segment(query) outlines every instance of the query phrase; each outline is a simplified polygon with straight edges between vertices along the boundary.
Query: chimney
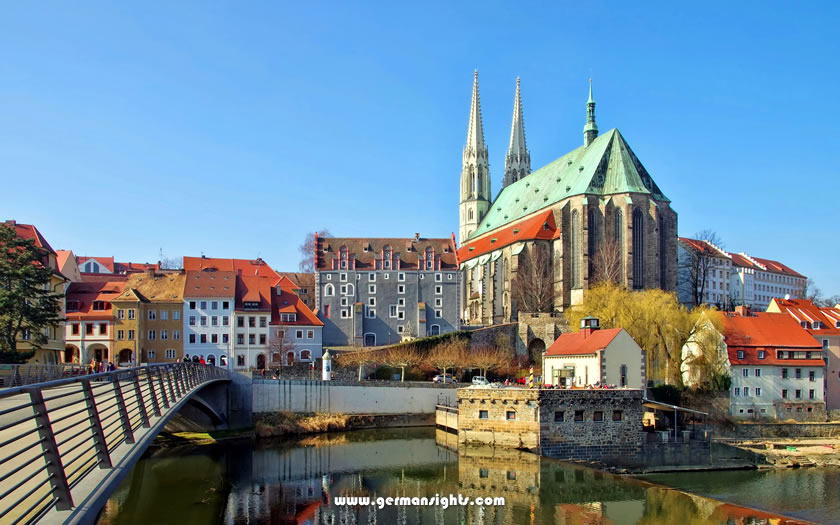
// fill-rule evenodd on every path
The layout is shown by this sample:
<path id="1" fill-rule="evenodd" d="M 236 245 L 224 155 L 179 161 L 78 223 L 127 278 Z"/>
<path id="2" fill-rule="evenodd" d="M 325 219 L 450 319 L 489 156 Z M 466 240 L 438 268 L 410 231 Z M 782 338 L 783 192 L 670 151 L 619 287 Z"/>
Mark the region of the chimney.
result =
<path id="1" fill-rule="evenodd" d="M 593 332 L 599 330 L 599 318 L 588 316 L 581 319 L 581 324 L 580 328 L 583 333 L 585 338 L 589 337 Z"/>
<path id="2" fill-rule="evenodd" d="M 745 305 L 740 305 L 735 307 L 735 313 L 740 316 L 745 317 L 751 316 L 751 310 L 749 306 Z"/>
<path id="3" fill-rule="evenodd" d="M 420 235 L 419 233 L 415 233 L 414 240 L 413 242 L 417 242 L 419 241 Z"/>

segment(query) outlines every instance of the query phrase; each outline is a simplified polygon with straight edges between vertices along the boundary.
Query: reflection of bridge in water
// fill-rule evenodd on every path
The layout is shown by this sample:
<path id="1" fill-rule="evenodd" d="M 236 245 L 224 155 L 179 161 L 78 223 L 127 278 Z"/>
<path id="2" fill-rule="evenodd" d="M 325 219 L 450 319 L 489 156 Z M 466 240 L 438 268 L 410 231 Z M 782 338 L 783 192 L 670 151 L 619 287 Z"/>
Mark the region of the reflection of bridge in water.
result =
<path id="1" fill-rule="evenodd" d="M 224 397 L 229 374 L 225 369 L 188 363 L 178 363 L 119 370 L 6 389 L 0 392 L 0 523 L 65 522 L 92 522 L 115 487 L 170 419 L 187 403 L 191 403 L 217 423 L 224 422 Z"/>

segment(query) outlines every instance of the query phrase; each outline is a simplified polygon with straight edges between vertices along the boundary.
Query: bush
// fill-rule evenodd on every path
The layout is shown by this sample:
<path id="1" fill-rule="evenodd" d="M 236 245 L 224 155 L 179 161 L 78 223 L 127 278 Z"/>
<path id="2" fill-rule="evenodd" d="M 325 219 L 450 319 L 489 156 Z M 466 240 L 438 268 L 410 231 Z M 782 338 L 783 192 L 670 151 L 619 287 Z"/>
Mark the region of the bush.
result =
<path id="1" fill-rule="evenodd" d="M 685 390 L 685 388 L 667 384 L 663 384 L 649 389 L 653 400 L 672 405 L 680 406 L 682 394 Z"/>

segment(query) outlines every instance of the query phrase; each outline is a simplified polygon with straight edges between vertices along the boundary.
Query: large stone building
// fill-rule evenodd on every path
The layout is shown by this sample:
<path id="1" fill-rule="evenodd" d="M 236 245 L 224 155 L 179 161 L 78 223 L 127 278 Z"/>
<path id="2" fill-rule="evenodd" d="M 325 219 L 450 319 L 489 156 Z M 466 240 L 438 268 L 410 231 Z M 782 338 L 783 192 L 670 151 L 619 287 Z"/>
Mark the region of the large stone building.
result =
<path id="1" fill-rule="evenodd" d="M 421 337 L 439 334 L 459 329 L 459 271 L 454 237 L 433 239 L 423 238 L 416 234 L 414 238 L 316 238 L 315 266 L 316 294 L 316 311 L 323 324 L 323 345 L 377 346 L 398 342 L 405 337 Z"/>
<path id="2" fill-rule="evenodd" d="M 522 109 L 518 83 L 503 188 L 496 198 L 492 200 L 487 146 L 484 141 L 477 74 L 474 81 L 467 141 L 463 154 L 460 191 L 460 240 L 462 245 L 458 252 L 464 282 L 462 315 L 471 323 L 496 324 L 517 319 L 519 311 L 534 311 L 533 307 L 520 304 L 522 287 L 516 285 L 517 272 L 531 261 L 532 273 L 544 272 L 552 292 L 547 303 L 539 308 L 544 311 L 560 311 L 583 300 L 583 291 L 598 278 L 596 274 L 619 281 L 632 289 L 659 288 L 676 292 L 677 280 L 677 213 L 617 129 L 613 129 L 599 136 L 595 118 L 595 104 L 590 86 L 583 145 L 534 172 L 530 173 L 530 153 L 526 147 Z"/>

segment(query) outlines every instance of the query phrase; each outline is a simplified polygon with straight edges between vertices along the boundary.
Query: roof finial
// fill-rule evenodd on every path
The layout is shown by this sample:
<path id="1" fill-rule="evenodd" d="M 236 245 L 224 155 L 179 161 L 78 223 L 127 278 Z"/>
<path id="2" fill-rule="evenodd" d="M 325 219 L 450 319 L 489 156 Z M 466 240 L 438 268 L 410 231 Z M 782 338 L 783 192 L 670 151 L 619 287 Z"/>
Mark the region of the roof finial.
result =
<path id="1" fill-rule="evenodd" d="M 589 82 L 589 97 L 587 103 L 587 120 L 583 131 L 584 135 L 584 147 L 589 145 L 598 137 L 598 128 L 595 119 L 595 103 L 592 92 L 592 80 L 590 77 Z"/>

